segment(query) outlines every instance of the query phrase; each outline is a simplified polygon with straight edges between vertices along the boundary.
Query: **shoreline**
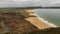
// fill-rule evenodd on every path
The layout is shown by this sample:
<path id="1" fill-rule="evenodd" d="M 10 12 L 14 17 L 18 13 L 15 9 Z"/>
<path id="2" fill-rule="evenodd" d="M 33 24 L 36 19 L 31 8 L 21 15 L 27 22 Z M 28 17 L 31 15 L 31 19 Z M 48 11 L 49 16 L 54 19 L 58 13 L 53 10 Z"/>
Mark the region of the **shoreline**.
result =
<path id="1" fill-rule="evenodd" d="M 40 17 L 35 13 L 33 14 L 36 16 L 38 16 L 36 17 L 47 25 L 51 27 L 59 27 L 55 25 L 54 24 L 47 21 Z M 34 9 L 33 12 L 35 11 Z"/>
<path id="2" fill-rule="evenodd" d="M 31 23 L 31 24 L 35 26 L 39 29 L 42 29 L 51 28 L 51 27 L 47 25 L 42 21 L 37 18 L 37 16 L 35 16 L 33 10 L 27 10 L 25 11 L 29 12 L 30 17 L 25 19 Z"/>

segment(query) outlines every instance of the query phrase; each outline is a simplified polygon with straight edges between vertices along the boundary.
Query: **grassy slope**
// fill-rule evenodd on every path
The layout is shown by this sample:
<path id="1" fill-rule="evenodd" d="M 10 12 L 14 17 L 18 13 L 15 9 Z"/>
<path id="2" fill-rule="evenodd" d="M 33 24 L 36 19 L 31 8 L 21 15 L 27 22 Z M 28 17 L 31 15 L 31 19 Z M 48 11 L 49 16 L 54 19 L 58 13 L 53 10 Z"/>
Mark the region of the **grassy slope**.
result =
<path id="1" fill-rule="evenodd" d="M 18 12 L 22 13 L 25 17 L 29 17 L 29 13 L 25 10 L 27 9 L 23 9 L 15 8 L 0 8 L 0 13 L 3 12 Z"/>

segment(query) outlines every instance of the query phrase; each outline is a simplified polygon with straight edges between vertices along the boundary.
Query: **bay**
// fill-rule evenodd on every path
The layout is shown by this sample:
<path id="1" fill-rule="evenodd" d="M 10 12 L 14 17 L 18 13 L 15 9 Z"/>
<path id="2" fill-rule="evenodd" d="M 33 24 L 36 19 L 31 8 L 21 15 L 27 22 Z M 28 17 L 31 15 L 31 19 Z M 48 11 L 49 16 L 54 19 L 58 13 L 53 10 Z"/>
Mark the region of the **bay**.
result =
<path id="1" fill-rule="evenodd" d="M 47 21 L 52 23 L 58 26 L 60 26 L 60 9 L 34 9 L 36 14 L 40 17 Z"/>

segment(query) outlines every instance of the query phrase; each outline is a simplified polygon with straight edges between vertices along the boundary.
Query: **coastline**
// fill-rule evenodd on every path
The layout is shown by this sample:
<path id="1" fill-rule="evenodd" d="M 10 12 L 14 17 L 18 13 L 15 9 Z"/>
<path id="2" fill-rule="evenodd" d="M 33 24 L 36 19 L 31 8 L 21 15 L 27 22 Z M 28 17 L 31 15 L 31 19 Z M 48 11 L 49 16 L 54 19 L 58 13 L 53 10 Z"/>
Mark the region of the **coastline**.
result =
<path id="1" fill-rule="evenodd" d="M 47 25 L 51 27 L 59 27 L 55 25 L 54 24 L 47 21 L 40 17 L 35 13 L 33 14 L 36 16 L 38 16 L 36 17 Z M 33 12 L 35 11 L 34 9 Z"/>

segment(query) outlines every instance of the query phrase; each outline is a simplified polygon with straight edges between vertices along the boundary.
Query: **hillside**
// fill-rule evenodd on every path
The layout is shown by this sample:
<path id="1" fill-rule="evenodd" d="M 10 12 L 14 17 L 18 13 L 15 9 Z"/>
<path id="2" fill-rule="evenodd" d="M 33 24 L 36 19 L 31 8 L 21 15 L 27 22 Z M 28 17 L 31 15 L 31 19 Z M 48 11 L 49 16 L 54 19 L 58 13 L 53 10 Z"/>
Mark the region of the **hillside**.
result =
<path id="1" fill-rule="evenodd" d="M 53 28 L 49 28 L 41 30 L 34 31 L 29 33 L 30 34 L 60 34 L 60 27 L 55 28 L 51 27 Z"/>
<path id="2" fill-rule="evenodd" d="M 8 33 L 9 32 L 11 34 L 15 34 L 15 33 L 19 34 L 17 33 L 21 34 L 30 32 L 38 30 L 38 28 L 31 24 L 30 23 L 30 22 L 24 19 L 27 17 L 23 16 L 20 12 L 5 12 L 3 13 L 4 12 L 0 13 L 0 20 L 2 23 L 1 24 L 3 25 L 4 23 L 4 26 L 2 26 L 3 28 L 4 31 L 2 32 L 7 32 Z"/>

